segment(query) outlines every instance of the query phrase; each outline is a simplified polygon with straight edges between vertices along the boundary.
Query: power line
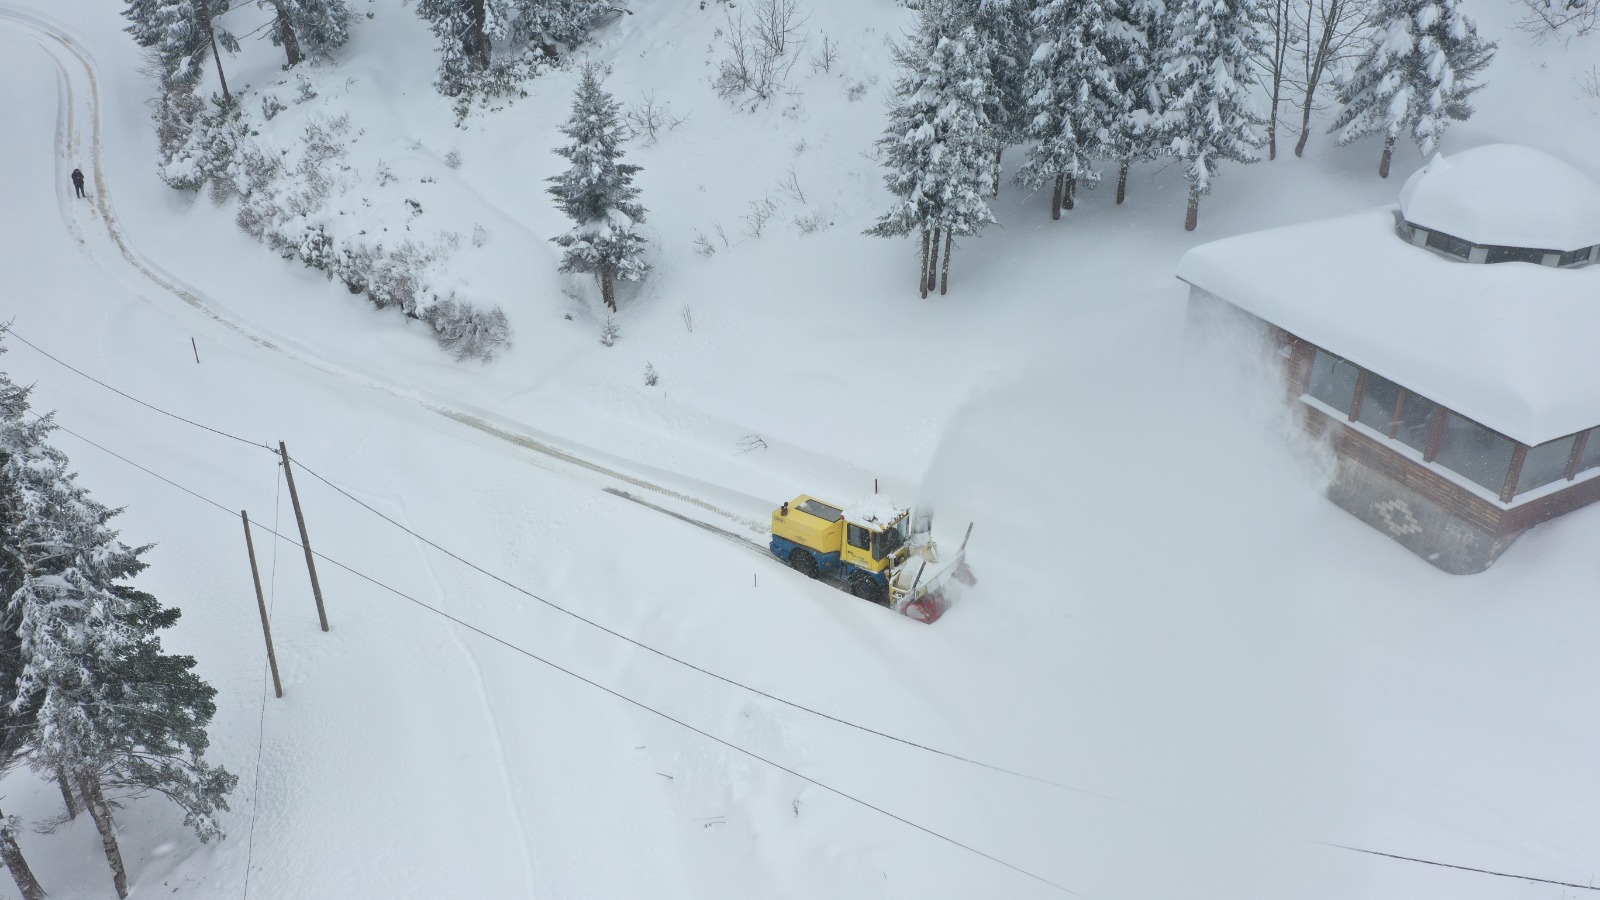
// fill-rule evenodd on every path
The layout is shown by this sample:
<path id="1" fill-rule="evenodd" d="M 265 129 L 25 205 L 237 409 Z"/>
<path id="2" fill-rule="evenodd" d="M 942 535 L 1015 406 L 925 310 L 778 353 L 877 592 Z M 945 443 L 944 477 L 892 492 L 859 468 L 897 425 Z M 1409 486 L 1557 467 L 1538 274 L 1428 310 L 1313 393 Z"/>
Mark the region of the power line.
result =
<path id="1" fill-rule="evenodd" d="M 0 325 L 0 336 L 8 335 L 52 361 L 94 383 L 135 403 L 168 417 L 201 429 L 210 433 L 272 452 L 276 452 L 264 443 L 250 440 L 203 424 L 163 409 L 119 389 L 90 375 L 47 352 L 22 336 L 8 325 Z"/>
<path id="2" fill-rule="evenodd" d="M 446 612 L 318 551 L 312 550 L 316 557 L 404 600 L 515 652 L 580 681 L 638 708 L 702 736 L 732 750 L 775 768 L 826 791 L 1053 888 L 1075 896 L 1083 895 L 1060 884 L 961 841 L 929 828 L 713 734 L 551 661 L 506 639 Z M 61 430 L 110 455 L 232 516 L 233 511 L 219 503 L 64 427 L 56 425 Z M 297 548 L 304 549 L 296 540 L 253 522 L 251 527 L 259 529 Z M 33 413 L 39 419 L 47 418 Z"/>
<path id="3" fill-rule="evenodd" d="M 548 607 L 627 643 L 718 681 L 805 713 L 897 743 L 960 762 L 1057 788 L 1106 799 L 1127 802 L 1120 798 L 1065 784 L 964 756 L 878 730 L 781 697 L 690 662 L 616 630 L 542 597 L 482 567 L 427 538 L 378 510 L 305 465 L 300 459 L 290 457 L 298 467 L 353 502 L 419 541 L 498 583 Z"/>
<path id="4" fill-rule="evenodd" d="M 1600 892 L 1600 887 L 1590 884 L 1583 884 L 1567 882 L 1437 861 L 1334 843 L 1316 841 L 1321 845 L 1357 853 L 1486 875 L 1578 889 Z"/>
<path id="5" fill-rule="evenodd" d="M 707 732 L 541 657 L 509 641 L 375 579 L 319 551 L 312 551 L 315 556 L 357 577 L 494 642 L 715 742 L 785 772 L 835 795 L 853 802 L 1059 890 L 1077 896 L 1081 894 L 1013 864 L 914 822 Z M 1600 887 L 1458 864 L 1323 841 L 1311 841 L 1316 844 L 1344 851 L 1478 874 L 1599 892 Z M 102 451 L 218 509 L 232 517 L 233 510 L 58 424 L 57 428 Z M 305 549 L 296 540 L 252 522 L 257 528 L 300 549 Z M 37 419 L 47 418 L 30 411 Z"/>
<path id="6" fill-rule="evenodd" d="M 711 678 L 805 713 L 897 743 L 960 762 L 1045 785 L 1103 799 L 1129 802 L 1116 797 L 985 762 L 891 734 L 794 702 L 702 667 L 619 632 L 529 591 L 430 540 L 359 499 L 310 468 L 297 458 L 290 458 L 306 472 L 371 513 L 411 536 L 477 572 L 548 607 L 632 645 Z M 276 453 L 270 446 L 240 437 L 167 411 L 95 378 L 51 355 L 9 329 L 10 335 L 51 360 L 100 386 L 153 411 L 209 432 Z"/>

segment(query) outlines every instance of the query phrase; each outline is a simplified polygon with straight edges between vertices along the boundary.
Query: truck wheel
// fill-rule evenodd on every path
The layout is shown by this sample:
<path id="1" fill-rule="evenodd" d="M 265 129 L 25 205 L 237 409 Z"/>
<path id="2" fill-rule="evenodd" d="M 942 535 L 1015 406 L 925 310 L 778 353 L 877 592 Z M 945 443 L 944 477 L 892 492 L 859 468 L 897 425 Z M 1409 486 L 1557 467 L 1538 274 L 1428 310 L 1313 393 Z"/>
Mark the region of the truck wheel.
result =
<path id="1" fill-rule="evenodd" d="M 819 566 L 813 554 L 803 549 L 796 549 L 789 554 L 789 562 L 791 567 L 809 578 L 815 579 L 820 576 Z"/>
<path id="2" fill-rule="evenodd" d="M 863 577 L 859 577 L 852 580 L 851 591 L 854 596 L 875 603 L 883 604 L 883 600 L 880 596 L 881 592 L 879 587 L 873 580 Z"/>

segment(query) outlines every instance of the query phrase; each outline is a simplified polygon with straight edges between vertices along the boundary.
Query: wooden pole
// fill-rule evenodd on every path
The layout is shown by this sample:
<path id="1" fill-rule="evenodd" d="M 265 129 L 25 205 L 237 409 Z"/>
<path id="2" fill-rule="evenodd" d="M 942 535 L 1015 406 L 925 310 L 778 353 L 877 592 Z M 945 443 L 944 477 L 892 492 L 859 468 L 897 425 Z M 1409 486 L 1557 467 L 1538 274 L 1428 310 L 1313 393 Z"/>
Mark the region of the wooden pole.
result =
<path id="1" fill-rule="evenodd" d="M 191 343 L 195 358 L 196 363 L 199 364 L 200 363 L 200 359 L 198 355 L 197 344 L 192 336 L 191 338 Z"/>
<path id="2" fill-rule="evenodd" d="M 284 442 L 280 441 L 280 454 L 298 527 L 322 631 L 329 632 L 329 627 L 319 581 L 315 568 L 313 551 L 310 546 L 308 534 L 301 506 L 293 479 L 289 456 Z"/>
<path id="3" fill-rule="evenodd" d="M 246 511 L 241 511 L 244 530 L 252 574 L 271 673 L 277 698 L 283 698 L 283 692 L 271 636 L 267 609 L 259 577 L 259 573 L 254 552 L 249 519 Z"/>

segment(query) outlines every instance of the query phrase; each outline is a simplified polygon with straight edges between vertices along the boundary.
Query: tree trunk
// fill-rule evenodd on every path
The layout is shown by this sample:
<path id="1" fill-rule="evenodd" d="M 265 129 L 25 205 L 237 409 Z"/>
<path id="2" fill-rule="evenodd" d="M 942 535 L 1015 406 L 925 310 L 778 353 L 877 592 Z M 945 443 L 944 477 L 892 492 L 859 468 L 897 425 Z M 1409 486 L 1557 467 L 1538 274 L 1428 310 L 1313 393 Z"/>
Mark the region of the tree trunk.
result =
<path id="1" fill-rule="evenodd" d="M 1076 180 L 1075 176 L 1068 176 L 1065 181 L 1065 187 L 1063 199 L 1063 207 L 1069 211 L 1075 208 L 1075 194 Z"/>
<path id="2" fill-rule="evenodd" d="M 1002 165 L 1003 147 L 997 147 L 995 153 L 995 157 L 993 177 L 992 196 L 998 197 L 1002 175 Z"/>
<path id="3" fill-rule="evenodd" d="M 606 306 L 613 312 L 617 311 L 617 306 L 615 300 L 615 290 L 613 274 L 608 267 L 602 267 L 599 276 L 603 300 Z"/>
<path id="4" fill-rule="evenodd" d="M 1386 136 L 1384 147 L 1379 169 L 1380 178 L 1387 178 L 1389 174 L 1392 151 L 1395 140 L 1394 136 Z"/>
<path id="5" fill-rule="evenodd" d="M 1275 160 L 1277 151 L 1276 136 L 1278 125 L 1278 112 L 1281 100 L 1281 85 L 1282 79 L 1281 70 L 1273 72 L 1271 96 L 1271 106 L 1268 137 L 1269 149 L 1269 161 Z"/>
<path id="6" fill-rule="evenodd" d="M 1198 218 L 1198 210 L 1200 199 L 1199 193 L 1191 189 L 1186 216 L 1185 225 L 1185 231 L 1192 231 L 1196 229 Z"/>
<path id="7" fill-rule="evenodd" d="M 113 875 L 113 881 L 119 898 L 126 900 L 128 893 L 126 872 L 115 835 L 115 827 L 110 810 L 105 800 L 97 779 L 91 775 L 80 775 L 78 781 L 83 800 L 101 836 L 103 848 Z"/>
<path id="8" fill-rule="evenodd" d="M 0 812 L 0 857 L 12 875 L 24 900 L 44 900 L 46 894 L 29 867 L 16 840 L 14 830 L 9 823 L 3 822 L 4 814 Z"/>
<path id="9" fill-rule="evenodd" d="M 483 71 L 488 69 L 490 61 L 490 50 L 489 43 L 485 34 L 486 24 L 485 0 L 470 0 L 470 27 L 462 36 L 464 56 L 471 60 L 476 71 Z"/>
<path id="10" fill-rule="evenodd" d="M 921 298 L 926 299 L 930 288 L 928 273 L 930 242 L 930 231 L 925 227 L 922 231 L 922 246 L 919 288 Z"/>
<path id="11" fill-rule="evenodd" d="M 1307 89 L 1302 109 L 1302 122 L 1300 134 L 1295 147 L 1294 152 L 1297 158 L 1303 157 L 1303 153 L 1309 137 L 1309 126 L 1312 108 L 1312 101 L 1314 86 Z"/>
<path id="12" fill-rule="evenodd" d="M 943 266 L 940 282 L 940 294 L 943 295 L 947 293 L 948 285 L 948 274 L 952 249 L 953 237 L 951 230 L 947 228 L 945 231 L 945 242 Z"/>
<path id="13" fill-rule="evenodd" d="M 1055 180 L 1052 197 L 1051 210 L 1051 217 L 1053 221 L 1058 221 L 1061 217 L 1063 186 L 1065 179 L 1064 175 L 1058 174 Z"/>
<path id="14" fill-rule="evenodd" d="M 208 21 L 206 26 L 210 37 L 211 46 L 225 102 L 231 103 L 231 95 L 228 88 L 220 58 L 220 52 L 215 37 L 214 27 Z"/>
<path id="15" fill-rule="evenodd" d="M 928 287 L 931 292 L 936 282 L 939 263 L 939 249 L 941 233 L 941 227 L 935 226 L 932 236 L 931 253 L 928 268 Z"/>
<path id="16" fill-rule="evenodd" d="M 1116 202 L 1119 206 L 1124 203 L 1126 191 L 1127 179 L 1131 161 L 1123 160 L 1120 165 L 1116 196 Z"/>
<path id="17" fill-rule="evenodd" d="M 69 819 L 75 819 L 79 812 L 79 804 L 71 789 L 71 786 L 63 771 L 57 769 L 54 774 L 68 811 Z"/>
<path id="18" fill-rule="evenodd" d="M 276 13 L 276 27 L 278 35 L 286 53 L 287 61 L 287 67 L 292 67 L 300 63 L 303 59 L 295 32 L 292 24 L 286 13 L 281 0 L 274 0 L 274 6 Z"/>

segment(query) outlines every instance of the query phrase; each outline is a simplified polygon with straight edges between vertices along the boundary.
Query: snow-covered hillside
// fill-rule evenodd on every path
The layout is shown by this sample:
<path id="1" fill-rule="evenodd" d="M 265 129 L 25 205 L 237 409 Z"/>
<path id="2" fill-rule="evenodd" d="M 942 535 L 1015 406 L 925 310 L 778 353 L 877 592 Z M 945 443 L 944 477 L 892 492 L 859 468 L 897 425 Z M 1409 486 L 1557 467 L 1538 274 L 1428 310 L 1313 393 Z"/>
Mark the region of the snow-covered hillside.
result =
<path id="1" fill-rule="evenodd" d="M 635 3 L 585 49 L 624 106 L 655 102 L 676 125 L 629 146 L 652 240 L 650 280 L 623 292 L 615 346 L 599 343 L 605 316 L 592 281 L 557 274 L 562 217 L 546 193 L 577 73 L 546 73 L 517 101 L 463 121 L 434 89 L 433 39 L 410 4 L 355 0 L 352 39 L 333 64 L 304 67 L 308 100 L 265 40 L 225 62 L 249 109 L 274 92 L 287 107 L 261 126 L 262 146 L 290 150 L 310 122 L 349 118 L 343 190 L 323 213 L 346 229 L 458 242 L 434 275 L 461 297 L 504 309 L 514 344 L 491 364 L 453 362 L 416 321 L 382 310 L 239 231 L 235 205 L 171 190 L 158 179 L 147 80 L 114 1 L 0 0 L 0 76 L 8 89 L 0 268 L 14 333 L 94 378 L 180 416 L 294 453 L 313 547 L 342 564 L 319 569 L 333 630 L 320 632 L 298 548 L 256 533 L 287 696 L 272 699 L 237 510 L 289 537 L 296 531 L 274 455 L 161 416 L 8 339 L 3 365 L 66 430 L 57 441 L 132 544 L 156 543 L 139 585 L 185 613 L 166 641 L 219 689 L 211 755 L 241 776 L 223 842 L 200 846 L 160 798 L 137 799 L 117 814 L 135 897 L 1055 897 L 1567 897 L 1579 890 L 1357 853 L 1330 843 L 1587 886 L 1600 836 L 1600 784 L 1588 775 L 1600 732 L 1583 711 L 1600 664 L 1583 638 L 1600 625 L 1592 588 L 1600 511 L 1590 508 L 1533 530 L 1482 576 L 1444 576 L 1321 498 L 1322 454 L 1298 441 L 1259 375 L 1187 331 L 1175 260 L 1198 241 L 1391 203 L 1421 157 L 1401 144 L 1390 179 L 1377 179 L 1378 142 L 1338 149 L 1319 129 L 1304 156 L 1222 169 L 1193 234 L 1181 230 L 1187 186 L 1178 166 L 1139 165 L 1121 207 L 1106 185 L 1052 223 L 1048 196 L 1005 186 L 993 206 L 1000 225 L 960 244 L 947 296 L 917 297 L 915 243 L 861 235 L 888 206 L 875 147 L 893 74 L 886 45 L 914 22 L 894 0 L 804 0 L 806 43 L 789 92 L 752 110 L 719 98 L 710 84 L 728 25 L 722 3 Z M 980 582 L 937 624 L 927 627 L 795 574 L 757 550 L 771 508 L 803 491 L 849 503 L 877 480 L 888 494 L 936 510 L 943 542 L 975 522 L 970 557 Z M 1586 90 L 1600 38 L 1534 42 L 1507 0 L 1473 0 L 1466 7 L 1500 49 L 1472 118 L 1445 135 L 1444 152 L 1494 141 L 1529 142 L 1599 177 L 1600 100 Z M 93 825 L 82 818 L 22 843 L 52 898 L 112 896 Z M 5 812 L 38 822 L 61 812 L 56 787 L 15 772 L 0 787 Z M 889 735 L 1053 783 L 1043 784 L 885 739 L 759 695 L 730 681 Z M 724 678 L 709 677 L 552 609 L 539 598 Z M 486 577 L 374 515 L 350 497 L 522 589 Z M 243 35 L 268 15 L 244 3 L 228 23 Z M 736 541 L 628 500 L 618 491 L 724 530 Z M 220 505 L 212 506 L 106 453 L 110 450 Z M 67 172 L 88 171 L 90 199 L 74 200 Z M 825 36 L 839 48 L 828 68 L 812 64 Z"/>

